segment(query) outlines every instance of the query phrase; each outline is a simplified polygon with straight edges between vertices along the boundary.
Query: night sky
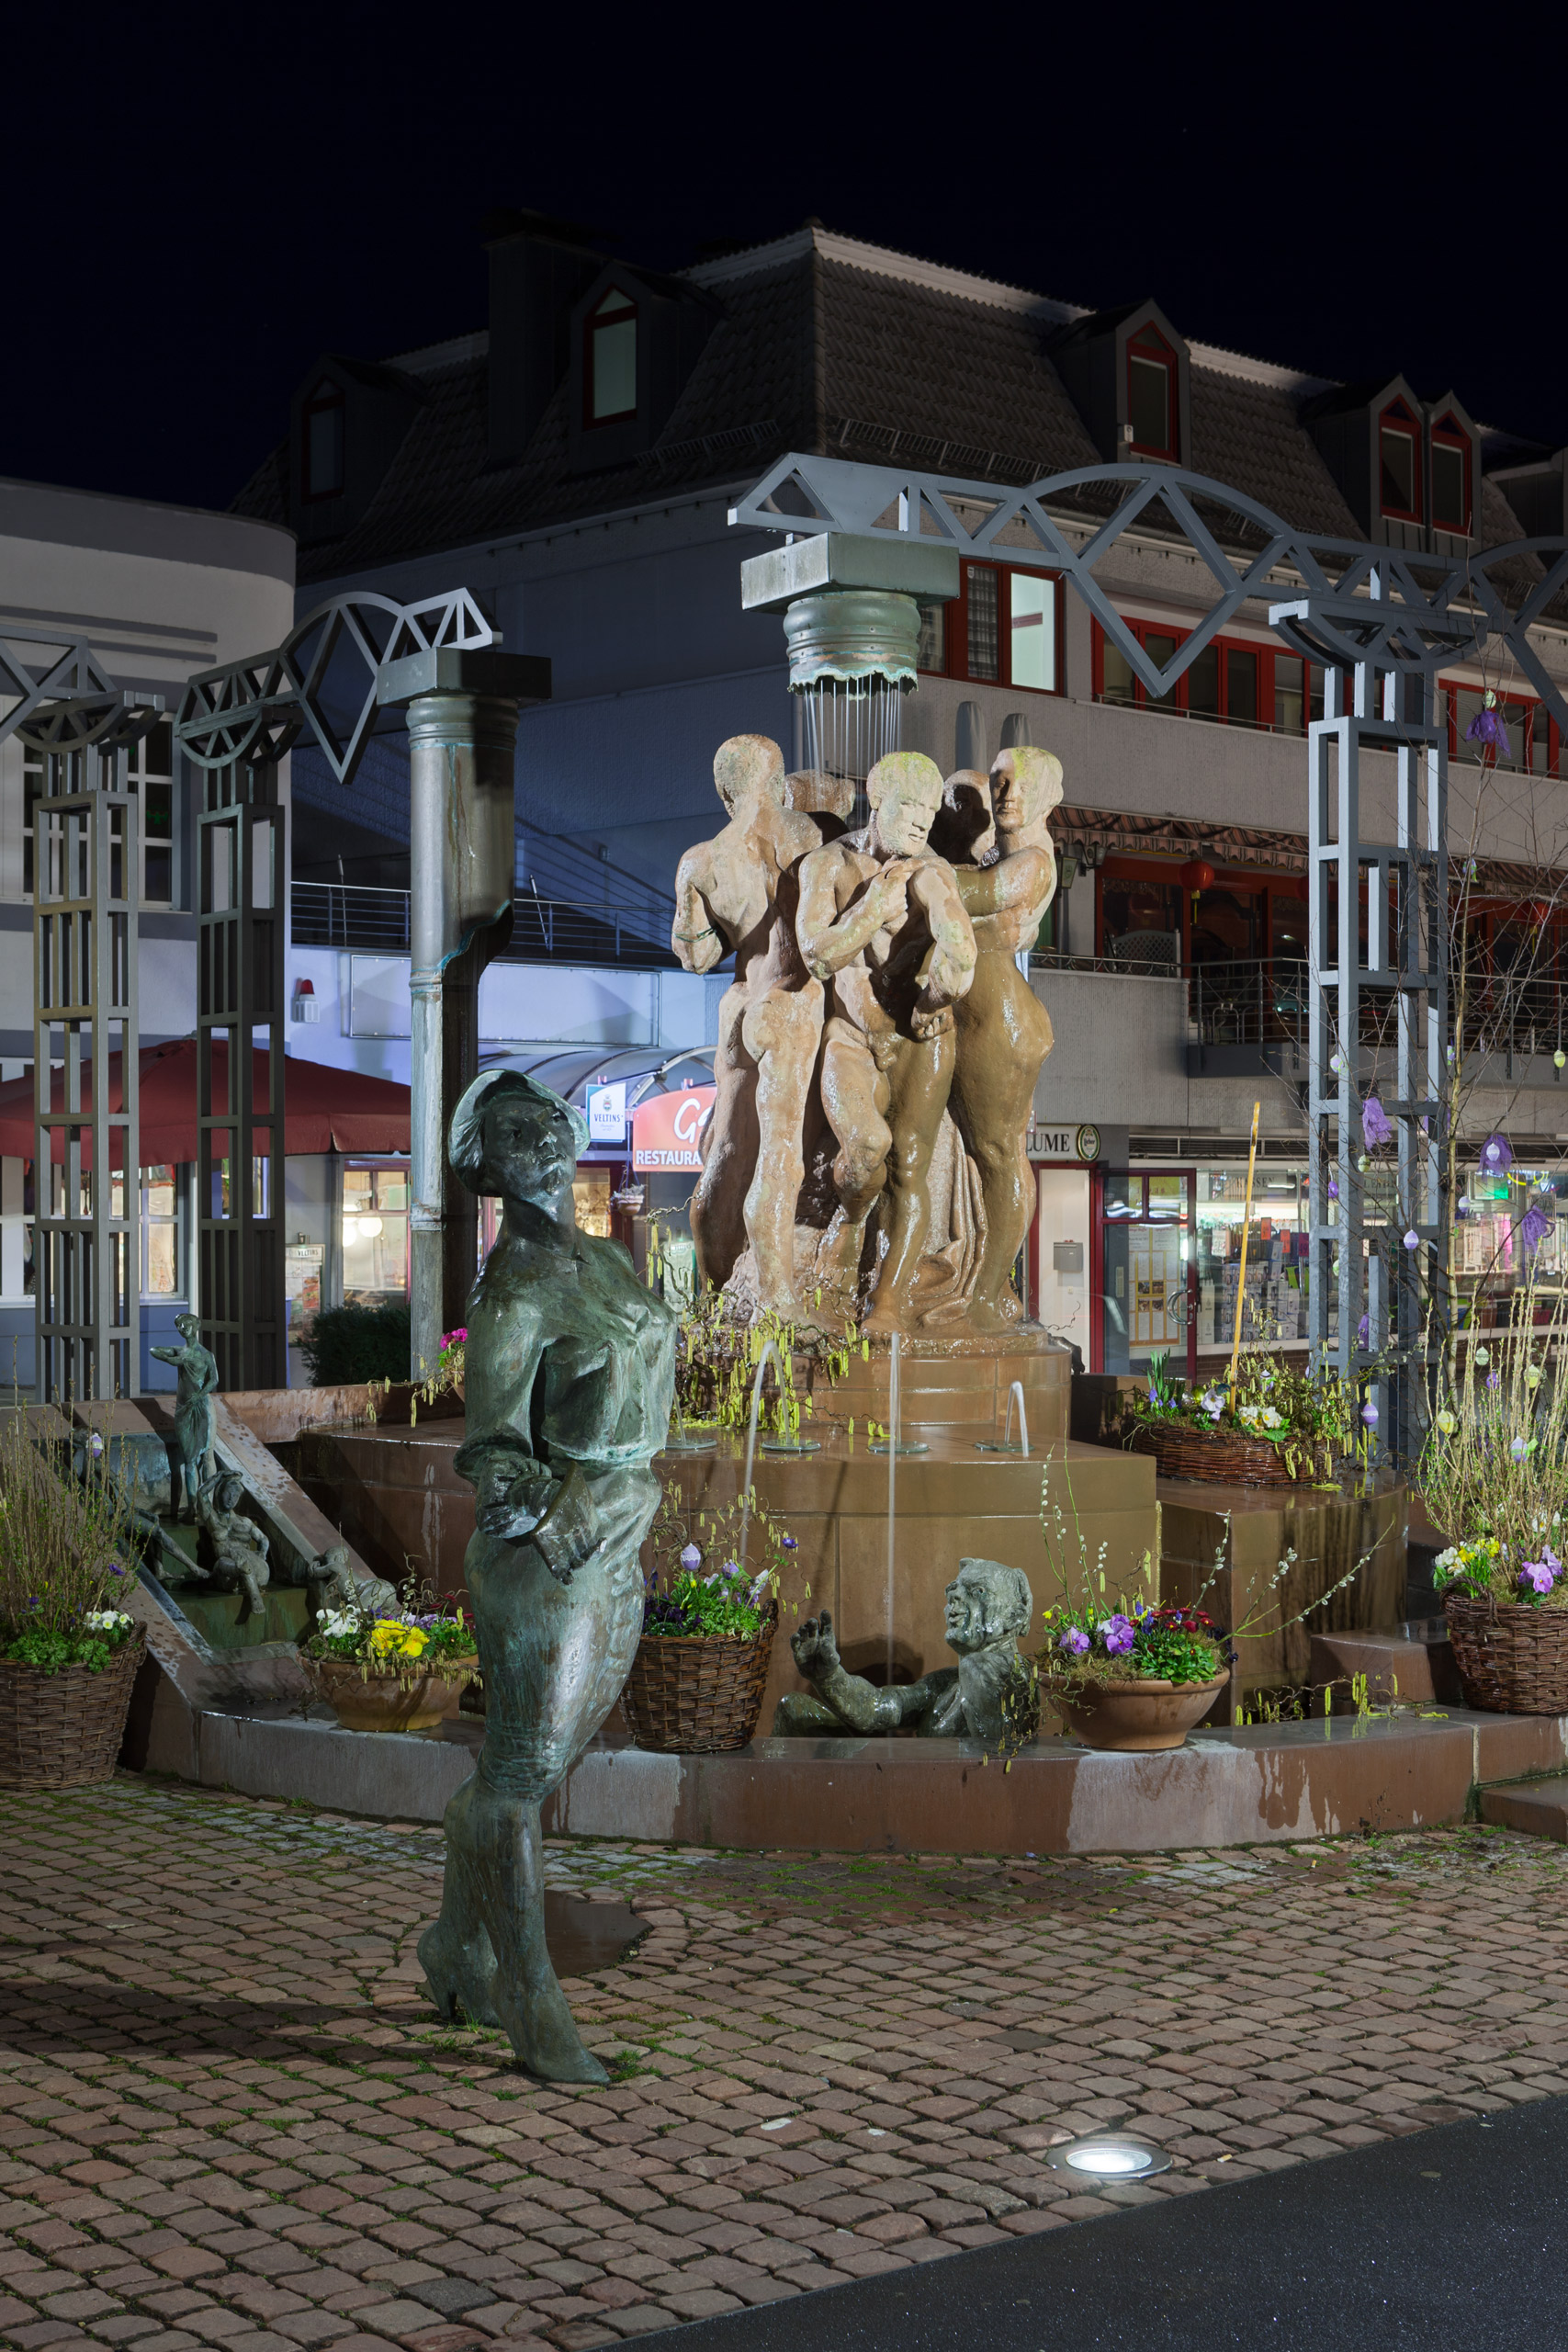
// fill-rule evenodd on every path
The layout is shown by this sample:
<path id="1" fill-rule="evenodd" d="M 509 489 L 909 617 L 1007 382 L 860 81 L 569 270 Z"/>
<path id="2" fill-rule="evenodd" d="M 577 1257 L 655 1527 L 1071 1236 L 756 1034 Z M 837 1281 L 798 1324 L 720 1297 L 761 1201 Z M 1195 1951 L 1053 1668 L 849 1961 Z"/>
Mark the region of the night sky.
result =
<path id="1" fill-rule="evenodd" d="M 739 11 L 740 37 L 716 13 L 616 13 L 503 8 L 158 6 L 10 19 L 0 166 L 7 229 L 6 372 L 0 397 L 0 475 L 222 507 L 284 430 L 290 390 L 322 349 L 375 358 L 484 325 L 487 290 L 479 224 L 493 206 L 529 206 L 598 228 L 607 247 L 649 267 L 678 268 L 707 240 L 765 240 L 818 215 L 829 228 L 1096 308 L 1154 294 L 1183 333 L 1331 378 L 1404 373 L 1423 396 L 1452 388 L 1481 423 L 1557 446 L 1568 441 L 1561 285 L 1560 32 L 1524 10 L 1384 12 L 1356 10 L 1194 11 L 1150 33 L 1145 10 L 1073 9 L 1066 34 L 1054 12 L 875 11 L 899 45 L 855 33 L 853 12 Z M 1508 32 L 1506 59 L 1477 39 L 1495 23 Z"/>

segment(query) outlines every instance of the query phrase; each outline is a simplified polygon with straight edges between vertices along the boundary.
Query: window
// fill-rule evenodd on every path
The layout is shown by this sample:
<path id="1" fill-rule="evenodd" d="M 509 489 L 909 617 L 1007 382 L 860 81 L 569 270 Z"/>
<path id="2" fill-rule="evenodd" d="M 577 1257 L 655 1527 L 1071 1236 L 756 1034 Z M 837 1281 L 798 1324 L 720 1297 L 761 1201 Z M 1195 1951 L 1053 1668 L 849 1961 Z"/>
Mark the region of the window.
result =
<path id="1" fill-rule="evenodd" d="M 146 1299 L 183 1295 L 180 1273 L 178 1197 L 175 1167 L 166 1164 L 145 1167 L 141 1171 L 142 1258 L 141 1272 L 141 1295 Z"/>
<path id="2" fill-rule="evenodd" d="M 306 401 L 302 414 L 302 496 L 307 503 L 342 494 L 344 480 L 344 398 L 341 388 L 330 379 L 321 379 Z"/>
<path id="3" fill-rule="evenodd" d="M 142 904 L 171 905 L 174 895 L 174 799 L 172 721 L 161 719 L 127 754 L 127 783 L 139 798 Z"/>
<path id="4" fill-rule="evenodd" d="M 1134 452 L 1175 461 L 1178 458 L 1178 381 L 1176 355 L 1162 334 L 1150 325 L 1130 340 L 1128 347 L 1128 417 L 1132 429 L 1132 446 Z"/>
<path id="5" fill-rule="evenodd" d="M 1435 528 L 1468 537 L 1471 529 L 1471 439 L 1451 414 L 1446 414 L 1433 426 L 1431 440 L 1432 489 L 1432 518 Z"/>
<path id="6" fill-rule="evenodd" d="M 343 1295 L 344 1302 L 374 1305 L 389 1296 L 405 1296 L 409 1288 L 408 1166 L 352 1164 L 344 1169 L 342 1217 Z"/>
<path id="7" fill-rule="evenodd" d="M 602 297 L 589 319 L 585 359 L 586 424 L 595 425 L 616 421 L 637 413 L 637 307 L 630 298 L 614 287 Z"/>
<path id="8" fill-rule="evenodd" d="M 1416 420 L 1403 401 L 1395 401 L 1382 412 L 1379 424 L 1380 464 L 1380 507 L 1384 517 L 1418 523 L 1422 519 L 1420 493 L 1420 433 Z"/>
<path id="9" fill-rule="evenodd" d="M 1309 673 L 1302 657 L 1277 650 L 1271 646 L 1246 644 L 1221 636 L 1209 642 L 1164 696 L 1150 694 L 1136 678 L 1128 662 L 1096 622 L 1093 631 L 1095 700 L 1203 718 L 1219 723 L 1300 736 L 1305 733 L 1308 718 L 1322 716 L 1322 673 L 1314 666 Z M 1165 669 L 1190 632 L 1130 618 L 1124 623 L 1153 661 Z"/>
<path id="10" fill-rule="evenodd" d="M 932 608 L 922 616 L 919 667 L 971 681 L 1045 693 L 1063 693 L 1062 591 L 1056 575 L 1021 568 L 965 562 L 962 567 L 960 595 L 944 608 Z"/>

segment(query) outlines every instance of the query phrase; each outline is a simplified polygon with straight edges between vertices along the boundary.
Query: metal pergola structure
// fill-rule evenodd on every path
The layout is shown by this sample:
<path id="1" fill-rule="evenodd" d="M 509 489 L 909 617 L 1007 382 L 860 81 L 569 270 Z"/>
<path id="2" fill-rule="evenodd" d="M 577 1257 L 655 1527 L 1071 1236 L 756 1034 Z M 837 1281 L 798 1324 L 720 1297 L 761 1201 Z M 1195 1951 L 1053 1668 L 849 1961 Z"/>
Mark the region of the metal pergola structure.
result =
<path id="1" fill-rule="evenodd" d="M 205 781 L 198 913 L 202 948 L 198 1069 L 203 1159 L 198 1171 L 202 1330 L 229 1386 L 281 1385 L 287 1376 L 281 1227 L 284 1145 L 283 990 L 288 847 L 276 788 L 276 764 L 303 734 L 316 743 L 340 786 L 350 785 L 383 708 L 405 710 L 411 753 L 412 1375 L 434 1373 L 443 1329 L 460 1321 L 477 1257 L 476 1204 L 446 1168 L 445 1117 L 478 1069 L 478 983 L 483 967 L 505 942 L 514 883 L 514 734 L 519 707 L 549 698 L 550 663 L 540 657 L 509 655 L 466 588 L 404 605 L 369 592 L 343 595 L 311 611 L 275 650 L 199 673 L 186 686 L 175 736 Z M 263 1108 L 252 1104 L 253 1052 L 261 1035 L 268 1079 Z M 214 1101 L 214 1043 L 227 1037 L 228 1095 Z M 269 1132 L 268 1165 L 254 1155 L 258 1127 Z"/>
<path id="2" fill-rule="evenodd" d="M 1271 626 L 1295 651 L 1325 667 L 1325 716 L 1308 726 L 1311 1014 L 1308 1099 L 1311 1169 L 1309 1340 L 1313 1363 L 1374 1387 L 1393 1452 L 1407 1459 L 1419 1442 L 1422 1302 L 1415 1282 L 1389 1281 L 1388 1232 L 1367 1217 L 1361 1170 L 1359 1016 L 1363 998 L 1391 1003 L 1397 1027 L 1397 1098 L 1382 1105 L 1396 1131 L 1400 1213 L 1408 1218 L 1431 1286 L 1447 1298 L 1450 1222 L 1442 1090 L 1448 1021 L 1447 733 L 1437 714 L 1437 679 L 1444 663 L 1501 643 L 1565 730 L 1568 706 L 1528 634 L 1568 582 L 1568 539 L 1532 537 L 1458 556 L 1398 550 L 1302 532 L 1230 485 L 1157 460 L 1073 469 L 1019 487 L 792 452 L 777 461 L 729 512 L 731 526 L 807 537 L 839 534 L 945 541 L 965 556 L 1049 571 L 1067 581 L 1150 695 L 1163 697 L 1247 603 L 1263 603 Z M 1183 542 L 1213 580 L 1215 599 L 1164 665 L 1153 660 L 1094 573 L 1117 542 L 1138 525 L 1159 543 Z M 1393 840 L 1362 837 L 1361 753 L 1393 752 L 1399 773 Z M 1510 598 L 1503 575 L 1522 570 L 1529 591 Z M 1370 911 L 1365 959 L 1359 942 L 1361 889 Z"/>
<path id="3" fill-rule="evenodd" d="M 0 635 L 0 741 L 14 735 L 39 763 L 39 789 L 32 811 L 35 1138 L 33 1242 L 36 1395 L 42 1400 L 85 1401 L 130 1394 L 138 1382 L 140 1354 L 139 1035 L 139 807 L 127 780 L 127 752 L 158 720 L 162 697 L 134 695 L 114 684 L 84 637 L 7 627 Z M 120 1072 L 119 1103 L 111 1108 L 116 1056 Z M 55 1069 L 60 1070 L 61 1100 L 52 1100 Z"/>

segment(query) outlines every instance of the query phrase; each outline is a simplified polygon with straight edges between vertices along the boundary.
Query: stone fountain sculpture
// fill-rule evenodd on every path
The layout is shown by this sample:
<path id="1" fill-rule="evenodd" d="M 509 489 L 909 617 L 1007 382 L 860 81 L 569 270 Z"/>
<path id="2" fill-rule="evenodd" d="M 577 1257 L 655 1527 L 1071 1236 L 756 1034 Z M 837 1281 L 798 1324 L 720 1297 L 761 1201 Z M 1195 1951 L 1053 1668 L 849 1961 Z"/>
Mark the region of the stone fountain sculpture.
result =
<path id="1" fill-rule="evenodd" d="M 469 1189 L 503 1199 L 503 1224 L 469 1302 L 465 1364 L 468 1433 L 455 1464 L 477 1491 L 477 1527 L 464 1560 L 487 1699 L 485 1737 L 475 1770 L 446 1812 L 446 1869 L 441 1917 L 420 1938 L 419 1957 L 441 2014 L 504 2028 L 522 2064 L 546 2080 L 605 2084 L 606 2071 L 583 2047 L 546 1947 L 540 1807 L 602 1723 L 624 1686 L 641 1631 L 644 1592 L 638 1553 L 660 1499 L 650 1461 L 666 1441 L 673 1396 L 676 1322 L 661 1300 L 638 1282 L 623 1245 L 584 1234 L 575 1226 L 572 1176 L 589 1137 L 582 1114 L 524 1075 L 488 1071 L 468 1089 L 450 1121 L 449 1163 Z"/>
<path id="2" fill-rule="evenodd" d="M 871 820 L 857 833 L 839 829 L 849 788 L 818 775 L 786 777 L 776 744 L 741 736 L 720 747 L 715 775 L 731 823 L 682 861 L 673 944 L 689 970 L 711 970 L 733 944 L 738 976 L 720 1010 L 714 1115 L 691 1214 L 700 1271 L 739 1322 L 770 1311 L 795 1324 L 965 1340 L 1004 1332 L 1023 1315 L 1010 1278 L 1032 1206 L 1026 1136 L 1036 1082 L 1052 1042 L 1051 1022 L 1014 960 L 1035 935 L 1056 885 L 1048 817 L 1062 797 L 1060 762 L 1027 745 L 1002 752 L 989 775 L 964 771 L 947 781 L 922 753 L 897 752 L 876 761 L 865 783 Z"/>
<path id="3" fill-rule="evenodd" d="M 796 940 L 795 919 L 800 862 L 840 831 L 853 803 L 852 783 L 813 774 L 786 775 L 778 744 L 762 736 L 742 735 L 724 742 L 714 760 L 715 783 L 729 820 L 717 836 L 686 853 L 678 869 L 672 946 L 684 969 L 706 973 L 733 949 L 736 975 L 719 1007 L 715 1066 L 716 1102 L 705 1142 L 704 1168 L 690 1206 L 700 1275 L 722 1289 L 750 1241 L 761 1306 L 791 1321 L 798 1317 L 794 1246 L 796 1200 L 804 1179 L 807 1105 L 822 1033 L 825 996 L 821 979 L 807 970 Z"/>
<path id="4" fill-rule="evenodd" d="M 195 1314 L 184 1313 L 175 1317 L 175 1326 L 184 1343 L 180 1348 L 154 1347 L 148 1351 L 152 1357 L 175 1366 L 178 1374 L 172 1452 L 175 1463 L 173 1516 L 178 1519 L 184 1503 L 197 1518 L 197 1500 L 203 1480 L 212 1470 L 213 1422 L 211 1397 L 219 1386 L 219 1371 L 215 1357 L 198 1340 L 199 1323 Z"/>
<path id="5" fill-rule="evenodd" d="M 888 1733 L 911 1724 L 921 1736 L 973 1737 L 993 1750 L 1019 1743 L 1020 1731 L 1030 1736 L 1031 1679 L 1018 1650 L 1018 1637 L 1029 1630 L 1033 1615 L 1032 1593 L 1023 1572 L 992 1561 L 966 1557 L 945 1593 L 944 1619 L 948 1643 L 960 1660 L 956 1668 L 942 1668 L 908 1685 L 876 1686 L 842 1667 L 829 1611 L 804 1623 L 791 1637 L 793 1657 L 816 1695 L 789 1693 L 777 1702 L 773 1736 L 845 1736 Z"/>

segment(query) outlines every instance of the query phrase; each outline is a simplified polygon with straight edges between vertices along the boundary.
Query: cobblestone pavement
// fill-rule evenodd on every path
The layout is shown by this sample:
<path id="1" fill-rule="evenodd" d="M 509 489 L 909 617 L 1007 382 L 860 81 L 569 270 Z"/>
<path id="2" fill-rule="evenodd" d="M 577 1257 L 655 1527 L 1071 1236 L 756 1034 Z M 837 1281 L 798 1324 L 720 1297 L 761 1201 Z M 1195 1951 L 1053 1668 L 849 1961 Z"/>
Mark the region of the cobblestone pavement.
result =
<path id="1" fill-rule="evenodd" d="M 570 1986 L 580 2022 L 615 2077 L 609 2090 L 548 2090 L 515 2071 L 501 2036 L 442 2028 L 423 1996 L 413 1943 L 439 1901 L 440 1835 L 122 1779 L 99 1791 L 3 1798 L 0 2338 L 22 2348 L 75 2344 L 282 2352 L 299 2346 L 566 2352 L 1280 2167 L 1438 2121 L 1568 2090 L 1568 1851 L 1481 1829 L 1286 1849 L 1014 1863 L 703 1854 L 594 1842 L 552 1847 L 551 1879 L 592 1902 L 632 1903 L 649 1930 L 623 1963 Z M 1177 2167 L 1154 2183 L 1086 2195 L 1043 2165 L 1051 2143 L 1114 2121 L 1168 2147 Z"/>

